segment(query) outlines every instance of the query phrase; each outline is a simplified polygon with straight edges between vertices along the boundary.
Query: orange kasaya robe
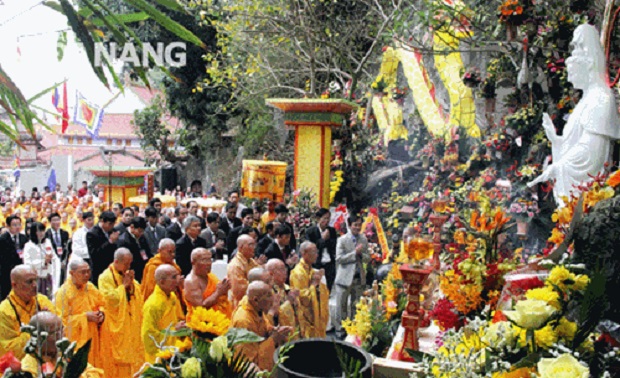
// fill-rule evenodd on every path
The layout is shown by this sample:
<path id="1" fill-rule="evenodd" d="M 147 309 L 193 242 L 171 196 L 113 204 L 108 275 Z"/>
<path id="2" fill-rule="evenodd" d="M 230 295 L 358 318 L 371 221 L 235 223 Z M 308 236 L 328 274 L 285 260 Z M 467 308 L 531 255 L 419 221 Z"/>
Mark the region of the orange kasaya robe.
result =
<path id="1" fill-rule="evenodd" d="M 290 274 L 290 286 L 294 289 L 298 289 L 300 293 L 299 297 L 301 317 L 303 317 L 304 322 L 299 322 L 305 325 L 301 330 L 303 338 L 322 338 L 326 337 L 326 330 L 329 319 L 329 291 L 327 287 L 324 283 L 320 283 L 318 287 L 314 287 L 310 285 L 312 277 L 314 272 L 313 268 L 302 259 L 293 269 Z"/>
<path id="2" fill-rule="evenodd" d="M 8 297 L 0 303 L 0 357 L 11 350 L 17 359 L 21 359 L 25 356 L 24 349 L 32 335 L 21 331 L 21 325 L 29 323 L 32 316 L 36 314 L 38 311 L 45 310 L 56 313 L 56 309 L 49 299 L 45 296 L 41 294 L 36 294 L 36 300 L 32 300 L 27 304 L 11 290 Z"/>
<path id="3" fill-rule="evenodd" d="M 176 337 L 169 336 L 162 334 L 162 331 L 168 328 L 173 329 L 178 322 L 185 319 L 180 303 L 174 292 L 168 295 L 157 285 L 152 294 L 144 304 L 143 309 L 143 320 L 141 328 L 141 336 L 144 346 L 146 362 L 154 363 L 156 359 L 156 355 L 159 350 L 155 342 L 168 346 L 175 345 Z"/>
<path id="4" fill-rule="evenodd" d="M 231 320 L 232 314 L 232 307 L 228 299 L 227 295 L 222 295 L 211 308 L 224 314 Z M 212 295 L 215 291 L 219 280 L 213 273 L 208 273 L 208 279 L 207 286 L 203 292 L 202 297 L 203 300 L 207 298 Z M 193 306 L 186 300 L 187 309 L 188 317 L 192 312 Z"/>
<path id="5" fill-rule="evenodd" d="M 273 357 L 275 349 L 275 344 L 273 339 L 269 335 L 273 328 L 264 315 L 259 315 L 258 311 L 253 307 L 249 301 L 243 301 L 236 310 L 233 316 L 231 327 L 246 329 L 260 336 L 265 338 L 262 342 L 237 344 L 234 349 L 235 353 L 241 353 L 251 362 L 255 364 L 262 370 L 272 371 L 273 365 Z"/>
<path id="6" fill-rule="evenodd" d="M 90 364 L 97 368 L 103 368 L 101 349 L 102 344 L 108 345 L 109 340 L 102 340 L 100 327 L 95 322 L 88 322 L 86 313 L 92 311 L 103 311 L 105 306 L 105 301 L 104 297 L 92 283 L 88 282 L 82 289 L 78 289 L 69 277 L 56 293 L 55 302 L 58 313 L 62 319 L 65 328 L 65 332 L 68 339 L 77 343 L 77 348 L 82 347 L 90 338 L 91 342 L 90 351 L 88 360 Z M 104 322 L 108 320 L 107 317 Z"/>
<path id="7" fill-rule="evenodd" d="M 227 276 L 231 284 L 232 300 L 233 309 L 236 308 L 243 297 L 246 293 L 249 282 L 247 278 L 250 270 L 259 265 L 252 259 L 248 259 L 243 256 L 242 253 L 237 253 L 233 259 L 228 265 L 227 270 Z"/>
<path id="8" fill-rule="evenodd" d="M 132 293 L 127 293 L 122 283 L 124 278 L 115 268 L 112 263 L 99 277 L 99 289 L 105 298 L 106 318 L 101 330 L 102 338 L 109 341 L 102 349 L 104 368 L 107 377 L 130 378 L 139 371 L 144 362 L 144 346 L 141 338 L 140 331 L 142 324 L 143 298 L 139 282 L 134 280 L 134 288 Z"/>
<path id="9" fill-rule="evenodd" d="M 156 286 L 155 277 L 155 271 L 159 266 L 163 264 L 168 264 L 162 260 L 161 255 L 158 253 L 150 259 L 149 259 L 144 269 L 143 274 L 143 278 L 141 283 L 141 287 L 143 296 L 143 301 L 146 302 L 148 298 L 153 292 Z M 182 269 L 173 261 L 170 265 L 174 266 L 180 274 Z M 181 288 L 178 288 L 177 297 L 181 292 Z"/>

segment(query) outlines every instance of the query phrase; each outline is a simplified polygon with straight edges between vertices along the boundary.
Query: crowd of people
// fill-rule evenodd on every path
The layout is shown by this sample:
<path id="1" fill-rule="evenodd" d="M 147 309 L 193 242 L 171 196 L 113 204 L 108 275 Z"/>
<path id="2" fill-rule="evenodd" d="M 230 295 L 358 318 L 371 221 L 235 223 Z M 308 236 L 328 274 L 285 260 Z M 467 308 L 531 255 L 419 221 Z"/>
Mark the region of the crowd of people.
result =
<path id="1" fill-rule="evenodd" d="M 261 370 L 271 370 L 273 353 L 279 345 L 296 338 L 324 337 L 334 327 L 336 337 L 344 338 L 341 322 L 348 312 L 353 316 L 356 302 L 366 284 L 364 264 L 370 260 L 367 240 L 361 232 L 362 220 L 355 215 L 348 218 L 348 232 L 341 236 L 330 224 L 331 212 L 326 209 L 317 210 L 315 225 L 308 229 L 303 240 L 297 240 L 292 226 L 287 220 L 289 210 L 285 204 L 268 201 L 264 212 L 255 205 L 247 207 L 241 203 L 238 190 L 228 193 L 227 203 L 221 212 L 202 210 L 194 199 L 174 207 L 165 207 L 156 196 L 145 206 L 130 206 L 114 203 L 110 208 L 100 195 L 92 195 L 86 182 L 78 191 L 45 188 L 42 194 L 34 189 L 30 197 L 6 190 L 0 200 L 3 204 L 0 219 L 5 226 L 0 236 L 0 356 L 10 351 L 19 359 L 27 359 L 24 349 L 31 335 L 21 332 L 21 325 L 33 321 L 52 326 L 58 317 L 62 322 L 64 335 L 81 347 L 90 339 L 89 372 L 109 377 L 132 377 L 145 363 L 154 363 L 159 347 L 174 344 L 174 337 L 164 337 L 162 331 L 170 327 L 181 328 L 197 307 L 216 310 L 231 319 L 231 327 L 245 328 L 265 338 L 263 342 L 240 345 L 236 348 Z M 214 263 L 225 264 L 226 274 L 220 279 L 211 271 Z M 329 296 L 335 297 L 336 306 L 330 315 Z M 200 187 L 187 197 L 199 197 Z"/>

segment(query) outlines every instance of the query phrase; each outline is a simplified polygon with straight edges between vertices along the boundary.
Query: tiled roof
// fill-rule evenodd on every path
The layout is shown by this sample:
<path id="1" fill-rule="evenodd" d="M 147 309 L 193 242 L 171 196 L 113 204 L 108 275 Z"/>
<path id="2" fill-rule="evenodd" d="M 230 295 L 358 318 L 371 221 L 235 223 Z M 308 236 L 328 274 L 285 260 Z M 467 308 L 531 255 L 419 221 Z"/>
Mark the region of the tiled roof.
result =
<path id="1" fill-rule="evenodd" d="M 53 147 L 39 153 L 39 158 L 46 161 L 50 161 L 52 156 L 65 155 L 69 155 L 73 156 L 74 166 L 75 169 L 99 166 L 107 166 L 108 162 L 104 160 L 101 155 L 100 148 L 96 146 L 76 146 L 74 147 L 64 146 Z M 134 150 L 125 155 L 118 153 L 112 154 L 112 158 L 113 166 L 134 167 L 140 167 L 144 166 L 144 161 L 133 156 L 143 157 L 142 150 Z"/>

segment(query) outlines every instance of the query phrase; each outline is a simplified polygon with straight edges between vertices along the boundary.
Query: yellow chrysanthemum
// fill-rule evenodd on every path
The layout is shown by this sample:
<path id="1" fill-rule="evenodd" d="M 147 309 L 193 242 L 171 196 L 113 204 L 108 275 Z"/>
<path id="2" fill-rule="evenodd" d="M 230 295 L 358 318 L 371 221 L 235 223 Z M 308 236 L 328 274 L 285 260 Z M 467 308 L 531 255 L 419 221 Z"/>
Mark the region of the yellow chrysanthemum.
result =
<path id="1" fill-rule="evenodd" d="M 568 341 L 572 341 L 577 331 L 577 324 L 568 320 L 563 316 L 559 321 L 559 322 L 555 330 L 558 336 L 559 337 L 563 338 Z"/>
<path id="2" fill-rule="evenodd" d="M 561 291 L 566 291 L 567 287 L 566 283 L 575 280 L 575 275 L 563 266 L 555 266 L 551 271 L 547 279 L 547 283 L 558 287 Z"/>
<path id="3" fill-rule="evenodd" d="M 353 320 L 347 319 L 342 321 L 342 326 L 345 330 L 348 335 L 353 335 L 358 336 L 360 340 L 364 341 L 370 334 L 372 326 L 372 315 L 371 317 L 369 306 L 365 297 L 363 297 L 356 305 L 356 312 L 355 316 Z"/>
<path id="4" fill-rule="evenodd" d="M 525 295 L 527 299 L 536 299 L 545 301 L 548 304 L 552 306 L 557 309 L 561 308 L 559 301 L 559 293 L 554 290 L 548 286 L 540 288 L 536 288 L 528 290 Z"/>
<path id="5" fill-rule="evenodd" d="M 211 309 L 206 309 L 203 307 L 196 307 L 193 311 L 191 316 L 188 316 L 187 322 L 187 326 L 192 329 L 199 332 L 213 334 L 217 336 L 225 334 L 230 326 L 230 319 L 224 314 L 218 311 Z"/>
<path id="6" fill-rule="evenodd" d="M 572 287 L 575 290 L 581 291 L 585 290 L 588 285 L 590 281 L 589 277 L 586 275 L 577 275 L 574 280 L 575 282 Z"/>
<path id="7" fill-rule="evenodd" d="M 548 285 L 557 286 L 561 291 L 566 292 L 568 289 L 581 291 L 585 289 L 588 285 L 590 280 L 587 275 L 576 275 L 564 267 L 562 266 L 555 266 L 551 271 L 546 281 Z"/>
<path id="8" fill-rule="evenodd" d="M 557 342 L 558 336 L 551 325 L 549 324 L 544 327 L 538 330 L 534 331 L 534 336 L 536 344 L 539 348 L 547 349 Z M 527 346 L 527 338 L 526 329 L 518 327 L 519 333 L 519 344 L 523 346 Z"/>

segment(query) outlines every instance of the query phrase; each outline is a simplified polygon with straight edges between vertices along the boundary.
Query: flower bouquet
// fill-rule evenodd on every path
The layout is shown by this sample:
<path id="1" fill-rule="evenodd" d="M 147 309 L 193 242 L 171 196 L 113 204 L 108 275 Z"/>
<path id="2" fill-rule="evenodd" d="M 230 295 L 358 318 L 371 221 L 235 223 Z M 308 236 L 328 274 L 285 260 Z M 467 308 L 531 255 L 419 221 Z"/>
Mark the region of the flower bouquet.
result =
<path id="1" fill-rule="evenodd" d="M 447 331 L 442 337 L 442 343 L 433 359 L 425 359 L 426 375 L 437 377 L 493 377 L 497 378 L 534 377 L 544 378 L 571 377 L 579 378 L 596 377 L 611 377 L 611 372 L 617 365 L 620 354 L 613 338 L 600 336 L 596 330 L 600 320 L 596 303 L 601 293 L 600 280 L 605 278 L 596 273 L 590 277 L 584 274 L 573 273 L 563 266 L 556 266 L 551 271 L 541 287 L 535 287 L 525 291 L 525 297 L 517 302 L 512 311 L 497 311 L 492 316 L 474 318 L 461 328 Z"/>
<path id="2" fill-rule="evenodd" d="M 173 377 L 200 378 L 257 377 L 258 369 L 241 354 L 233 353 L 233 349 L 237 344 L 260 342 L 263 338 L 245 329 L 229 328 L 230 320 L 223 314 L 212 309 L 207 310 L 202 307 L 196 307 L 188 318 L 187 328 L 175 331 L 168 330 L 164 331 L 168 336 L 176 338 L 174 345 L 160 347 L 155 364 L 146 364 L 140 374 L 141 378 L 168 378 Z"/>

